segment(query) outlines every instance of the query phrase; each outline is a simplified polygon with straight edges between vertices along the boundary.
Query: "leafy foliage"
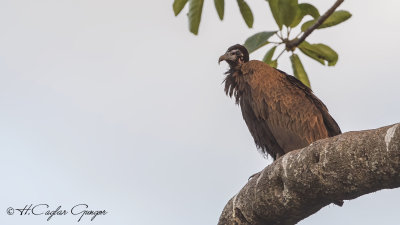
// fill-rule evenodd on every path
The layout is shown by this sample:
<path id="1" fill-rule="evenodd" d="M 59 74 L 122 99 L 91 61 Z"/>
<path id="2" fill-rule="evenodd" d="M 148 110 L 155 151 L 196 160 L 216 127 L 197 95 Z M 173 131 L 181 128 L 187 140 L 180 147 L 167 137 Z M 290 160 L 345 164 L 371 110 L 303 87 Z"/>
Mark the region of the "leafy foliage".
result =
<path id="1" fill-rule="evenodd" d="M 173 9 L 176 17 L 179 14 L 184 7 L 188 1 L 189 0 L 175 0 L 173 4 Z"/>
<path id="2" fill-rule="evenodd" d="M 267 45 L 274 44 L 266 53 L 262 61 L 275 68 L 278 66 L 278 59 L 285 51 L 292 52 L 290 58 L 292 65 L 294 76 L 306 85 L 310 87 L 308 76 L 301 62 L 300 58 L 295 52 L 297 48 L 305 55 L 315 60 L 323 65 L 334 66 L 338 60 L 338 54 L 331 48 L 325 44 L 311 44 L 303 40 L 305 36 L 300 40 L 296 39 L 305 32 L 321 18 L 319 11 L 316 7 L 308 3 L 298 3 L 298 0 L 267 0 L 273 17 L 279 29 L 278 31 L 267 31 L 259 32 L 246 39 L 244 45 L 250 53 L 251 53 Z M 202 10 L 204 0 L 174 0 L 173 7 L 173 11 L 177 16 L 182 10 L 188 1 L 189 3 L 189 29 L 194 34 L 198 33 Z M 317 29 L 321 29 L 337 25 L 349 19 L 352 15 L 347 11 L 343 10 L 334 11 Z M 240 12 L 247 26 L 251 28 L 254 22 L 254 16 L 249 6 L 245 0 L 237 0 Z M 225 4 L 224 0 L 214 0 L 215 7 L 219 17 L 223 21 Z M 301 32 L 292 39 L 290 37 L 290 32 L 298 27 Z M 275 52 L 281 44 L 284 50 L 274 58 Z M 312 19 L 302 23 L 305 17 L 312 17 Z M 291 45 L 294 41 L 298 41 L 295 45 Z M 272 41 L 277 38 L 281 41 Z"/>
<path id="3" fill-rule="evenodd" d="M 292 54 L 290 57 L 294 74 L 294 76 L 304 84 L 309 87 L 311 88 L 309 80 L 304 68 L 297 54 Z"/>
<path id="4" fill-rule="evenodd" d="M 204 0 L 190 0 L 189 12 L 188 16 L 189 18 L 189 28 L 192 33 L 197 34 L 198 34 L 199 25 L 200 25 L 202 11 L 203 5 Z"/>
<path id="5" fill-rule="evenodd" d="M 268 40 L 268 39 L 276 33 L 276 31 L 269 32 L 265 31 L 266 32 L 260 32 L 250 37 L 245 41 L 244 45 L 249 52 L 250 53 L 251 53 L 269 43 Z"/>
<path id="6" fill-rule="evenodd" d="M 290 26 L 296 17 L 297 16 L 298 8 L 298 1 L 296 0 L 268 0 L 272 14 L 280 30 L 281 29 L 283 25 Z"/>
<path id="7" fill-rule="evenodd" d="M 271 48 L 265 55 L 262 61 L 266 63 L 272 67 L 277 68 L 278 64 L 277 60 L 272 60 L 272 58 L 276 49 L 277 46 L 275 46 Z"/>
<path id="8" fill-rule="evenodd" d="M 351 14 L 347 11 L 341 10 L 335 12 L 326 19 L 317 29 L 320 29 L 328 27 L 334 26 L 343 22 L 347 20 L 351 17 Z M 316 22 L 316 19 L 305 22 L 302 26 L 301 29 L 303 32 Z"/>
<path id="9" fill-rule="evenodd" d="M 300 51 L 304 53 L 306 55 L 319 62 L 324 65 L 326 60 L 328 62 L 328 66 L 333 66 L 337 63 L 338 59 L 338 54 L 332 49 L 328 46 L 324 44 L 309 44 L 308 42 L 304 41 L 299 46 Z"/>
<path id="10" fill-rule="evenodd" d="M 271 65 L 272 61 L 272 58 L 275 51 L 277 47 L 278 46 L 275 46 L 271 48 L 265 55 L 262 61 L 270 65 Z"/>
<path id="11" fill-rule="evenodd" d="M 214 0 L 215 7 L 217 11 L 218 15 L 221 21 L 222 19 L 223 21 L 224 15 L 224 0 Z"/>
<path id="12" fill-rule="evenodd" d="M 318 19 L 320 16 L 318 9 L 313 6 L 313 5 L 306 3 L 301 3 L 303 4 L 299 4 L 298 7 L 295 19 L 294 20 L 290 26 L 292 28 L 297 26 L 303 19 L 306 15 L 310 15 L 311 16 L 315 19 Z"/>
<path id="13" fill-rule="evenodd" d="M 243 0 L 237 0 L 238 5 L 243 18 L 244 19 L 246 23 L 249 28 L 252 28 L 254 20 L 254 18 L 251 10 L 247 3 Z"/>

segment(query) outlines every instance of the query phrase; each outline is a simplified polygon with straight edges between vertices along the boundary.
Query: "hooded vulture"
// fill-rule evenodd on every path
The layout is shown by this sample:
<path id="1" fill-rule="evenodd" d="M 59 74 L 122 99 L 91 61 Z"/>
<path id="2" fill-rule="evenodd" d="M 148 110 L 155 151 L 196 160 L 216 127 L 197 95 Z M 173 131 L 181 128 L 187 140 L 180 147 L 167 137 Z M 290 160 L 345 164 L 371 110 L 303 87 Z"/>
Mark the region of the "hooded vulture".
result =
<path id="1" fill-rule="evenodd" d="M 261 61 L 255 60 L 249 61 L 249 55 L 247 49 L 243 46 L 238 44 L 229 48 L 226 53 L 219 58 L 219 62 L 225 61 L 229 64 L 230 68 L 225 74 L 227 75 L 224 81 L 225 85 L 225 93 L 231 97 L 234 96 L 236 103 L 240 105 L 243 117 L 252 136 L 257 147 L 263 155 L 269 154 L 275 160 L 288 152 L 305 147 L 317 140 L 339 135 L 341 131 L 338 125 L 329 113 L 327 107 L 313 93 L 310 89 L 294 77 L 272 67 Z"/>

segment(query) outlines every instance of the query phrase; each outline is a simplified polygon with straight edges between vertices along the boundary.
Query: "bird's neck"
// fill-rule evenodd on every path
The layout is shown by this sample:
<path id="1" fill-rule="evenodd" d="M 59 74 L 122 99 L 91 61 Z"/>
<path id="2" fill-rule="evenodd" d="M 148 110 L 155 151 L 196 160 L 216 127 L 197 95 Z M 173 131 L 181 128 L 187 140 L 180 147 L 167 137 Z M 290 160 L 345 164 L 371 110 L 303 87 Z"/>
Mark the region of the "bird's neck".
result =
<path id="1" fill-rule="evenodd" d="M 238 104 L 243 93 L 242 86 L 244 85 L 240 85 L 243 83 L 243 77 L 241 69 L 241 65 L 237 65 L 235 66 L 230 68 L 225 74 L 227 75 L 224 81 L 225 85 L 225 93 L 230 97 L 234 96 L 237 104 Z"/>
<path id="2" fill-rule="evenodd" d="M 230 60 L 226 61 L 229 65 L 230 67 L 230 69 L 241 69 L 239 68 L 243 65 L 243 61 L 240 60 L 236 61 L 228 61 Z"/>

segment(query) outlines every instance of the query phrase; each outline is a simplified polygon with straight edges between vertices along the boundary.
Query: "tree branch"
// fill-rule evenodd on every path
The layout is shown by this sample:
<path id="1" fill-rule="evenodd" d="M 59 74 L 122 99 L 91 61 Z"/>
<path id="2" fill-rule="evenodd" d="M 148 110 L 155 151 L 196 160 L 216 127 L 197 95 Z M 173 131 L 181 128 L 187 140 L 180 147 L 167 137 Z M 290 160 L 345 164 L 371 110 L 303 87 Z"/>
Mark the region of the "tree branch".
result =
<path id="1" fill-rule="evenodd" d="M 354 199 L 362 195 L 384 189 L 400 187 L 400 123 L 377 129 L 364 131 L 350 132 L 327 139 L 317 141 L 305 148 L 289 152 L 274 162 L 252 178 L 226 205 L 220 217 L 218 225 L 292 225 L 313 214 L 333 201 Z"/>
<path id="2" fill-rule="evenodd" d="M 335 11 L 344 1 L 345 0 L 337 0 L 333 6 L 321 16 L 318 19 L 312 26 L 307 29 L 299 39 L 294 39 L 294 40 L 287 43 L 286 46 L 287 49 L 292 49 L 300 44 L 316 29 Z"/>

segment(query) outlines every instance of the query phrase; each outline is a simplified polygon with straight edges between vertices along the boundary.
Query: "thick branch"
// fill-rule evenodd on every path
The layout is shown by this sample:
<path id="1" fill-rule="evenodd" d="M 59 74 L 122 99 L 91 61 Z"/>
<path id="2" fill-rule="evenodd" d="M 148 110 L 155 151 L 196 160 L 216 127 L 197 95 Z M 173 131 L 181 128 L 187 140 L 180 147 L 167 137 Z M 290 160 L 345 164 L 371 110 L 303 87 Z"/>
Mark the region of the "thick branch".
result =
<path id="1" fill-rule="evenodd" d="M 343 0 L 337 0 L 333 6 L 326 12 L 321 16 L 318 19 L 314 24 L 307 29 L 299 39 L 295 39 L 292 41 L 287 43 L 286 47 L 288 48 L 286 49 L 292 49 L 300 44 L 316 29 L 335 11 L 337 7 L 345 1 Z"/>
<path id="2" fill-rule="evenodd" d="M 349 200 L 379 190 L 400 187 L 400 123 L 378 129 L 346 133 L 335 137 L 318 141 L 305 148 L 287 153 L 267 167 L 249 181 L 238 194 L 233 197 L 226 205 L 219 220 L 219 225 L 231 225 L 235 224 L 246 225 L 292 225 L 313 214 L 325 206 L 335 201 L 342 200 Z"/>

